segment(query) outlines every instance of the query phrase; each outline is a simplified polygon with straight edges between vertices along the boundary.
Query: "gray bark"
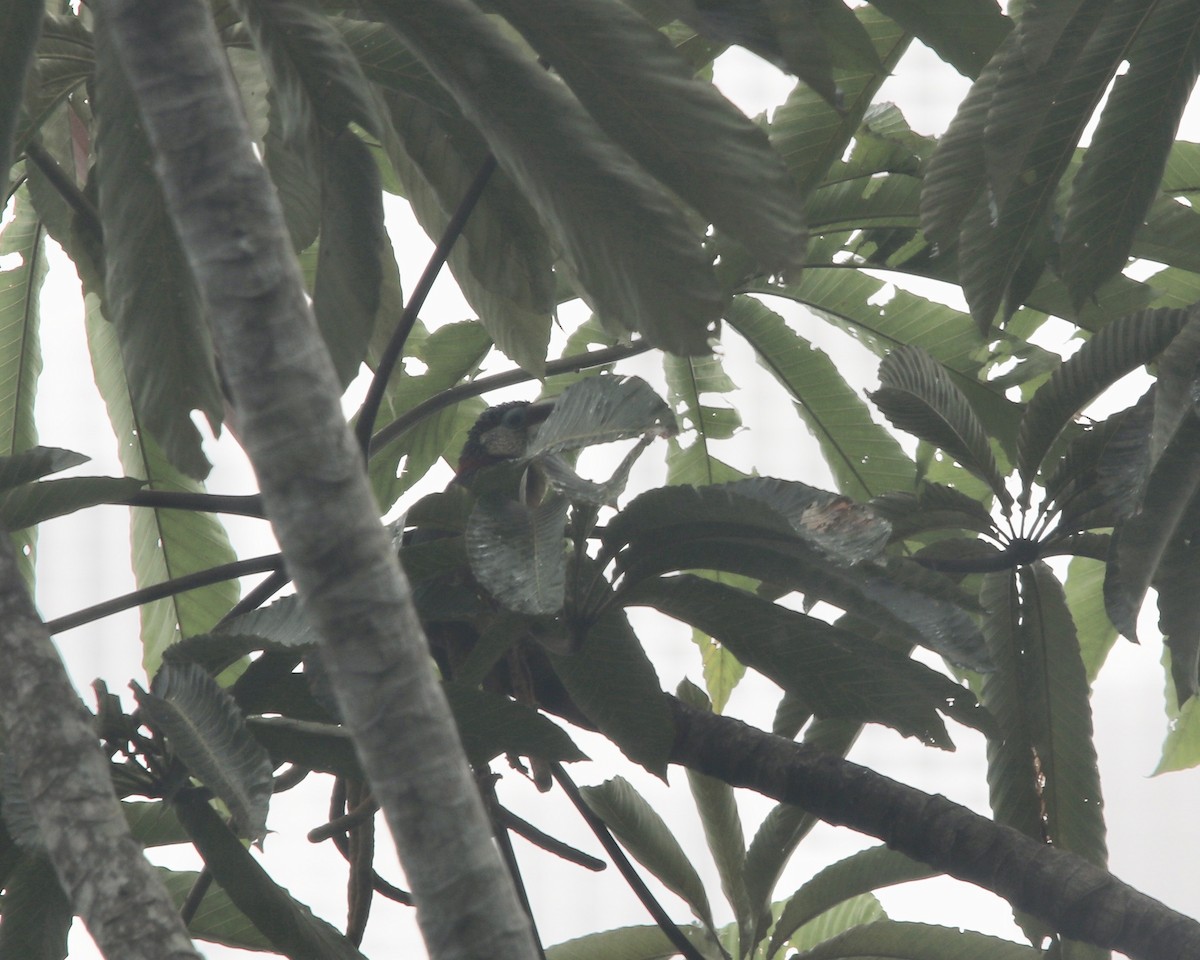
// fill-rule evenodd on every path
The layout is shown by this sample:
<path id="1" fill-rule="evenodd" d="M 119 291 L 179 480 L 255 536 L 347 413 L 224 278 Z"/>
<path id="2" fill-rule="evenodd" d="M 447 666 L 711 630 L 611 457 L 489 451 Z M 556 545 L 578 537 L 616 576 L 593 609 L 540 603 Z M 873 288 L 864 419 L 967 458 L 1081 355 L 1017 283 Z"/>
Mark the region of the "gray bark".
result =
<path id="1" fill-rule="evenodd" d="M 17 769 L 21 787 L 64 891 L 106 957 L 132 960 L 199 960 L 182 920 L 156 870 L 145 860 L 140 846 L 133 840 L 113 789 L 108 762 L 101 751 L 89 715 L 74 690 L 63 665 L 27 593 L 7 535 L 0 535 L 0 717 L 5 733 L 5 749 Z"/>
<path id="2" fill-rule="evenodd" d="M 431 955 L 439 960 L 536 957 L 530 927 L 491 839 L 489 828 L 394 551 L 379 521 L 358 450 L 340 409 L 337 377 L 308 305 L 274 190 L 257 156 L 207 7 L 198 0 L 107 0 L 94 6 L 114 42 L 158 156 L 157 169 L 169 210 L 208 310 L 221 367 L 234 402 L 240 437 L 258 476 L 264 503 L 307 612 L 323 638 L 324 660 L 375 795 L 386 816 L 418 908 L 418 920 Z"/>

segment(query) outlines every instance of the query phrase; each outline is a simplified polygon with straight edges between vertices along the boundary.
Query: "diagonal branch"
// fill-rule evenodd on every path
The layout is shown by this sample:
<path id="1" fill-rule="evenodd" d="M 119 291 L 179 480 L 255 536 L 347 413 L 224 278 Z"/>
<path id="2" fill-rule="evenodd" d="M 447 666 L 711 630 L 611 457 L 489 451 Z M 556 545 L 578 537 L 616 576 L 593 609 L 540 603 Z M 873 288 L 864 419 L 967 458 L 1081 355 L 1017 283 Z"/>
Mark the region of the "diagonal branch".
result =
<path id="1" fill-rule="evenodd" d="M 1127 886 L 1102 868 L 981 816 L 941 796 L 926 794 L 834 755 L 766 733 L 732 718 L 711 714 L 670 698 L 677 730 L 671 762 L 800 807 L 833 824 L 846 826 L 880 839 L 894 849 L 950 875 L 997 893 L 1017 908 L 1041 919 L 1067 937 L 1121 952 L 1133 960 L 1189 960 L 1200 955 L 1200 923 Z"/>

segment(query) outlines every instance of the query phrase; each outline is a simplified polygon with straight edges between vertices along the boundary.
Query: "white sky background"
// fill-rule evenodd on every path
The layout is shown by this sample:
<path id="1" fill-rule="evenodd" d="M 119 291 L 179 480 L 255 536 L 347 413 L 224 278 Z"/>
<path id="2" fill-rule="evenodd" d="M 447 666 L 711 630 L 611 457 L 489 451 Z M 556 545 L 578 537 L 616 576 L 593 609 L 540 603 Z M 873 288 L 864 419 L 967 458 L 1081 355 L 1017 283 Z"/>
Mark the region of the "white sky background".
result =
<path id="1" fill-rule="evenodd" d="M 1166 730 L 1162 668 L 1151 603 L 1141 647 L 1119 639 L 1095 686 L 1093 704 L 1114 874 L 1191 916 L 1199 916 L 1200 827 L 1193 813 L 1200 793 L 1200 772 L 1190 771 L 1151 778 Z M 58 253 L 43 293 L 44 372 L 39 393 L 41 443 L 82 451 L 94 459 L 85 472 L 120 474 L 110 427 L 94 387 L 84 344 L 81 303 L 73 267 Z M 127 510 L 103 506 L 86 514 L 42 525 L 37 603 L 48 619 L 131 590 Z M 548 945 L 598 930 L 651 921 L 613 869 L 595 875 L 537 851 L 514 839 L 543 940 Z M 330 844 L 311 846 L 303 837 L 327 810 L 329 778 L 312 777 L 301 787 L 274 799 L 263 861 L 275 879 L 337 926 L 345 922 L 345 866 Z M 742 389 L 736 400 L 748 429 L 719 452 L 738 450 L 733 462 L 756 466 L 762 473 L 832 487 L 829 474 L 800 420 L 778 416 L 788 400 L 732 337 L 726 348 L 727 369 Z M 906 783 L 988 812 L 983 738 L 955 726 L 956 754 L 923 747 L 881 727 L 870 727 L 850 757 Z M 681 770 L 672 770 L 670 790 L 630 766 L 604 740 L 571 731 L 594 762 L 571 767 L 579 783 L 596 783 L 618 773 L 634 781 L 677 833 L 705 880 L 718 922 L 730 919 Z M 892 919 L 915 920 L 980 930 L 1020 941 L 1007 904 L 985 891 L 943 877 L 882 891 L 879 896 Z M 94 704 L 87 686 L 101 676 L 114 692 L 125 692 L 130 677 L 142 682 L 137 613 L 132 611 L 65 633 L 57 641 L 81 693 Z M 917 44 L 880 95 L 899 104 L 914 129 L 928 135 L 942 132 L 967 88 L 967 82 Z M 781 103 L 794 81 L 737 50 L 719 60 L 716 80 L 729 97 L 752 116 Z M 558 792 L 541 796 L 499 762 L 492 767 L 505 775 L 500 799 L 539 826 L 595 854 L 599 848 Z M 821 824 L 800 847 L 776 893 L 784 897 L 819 869 L 875 840 Z M 362 952 L 373 959 L 424 955 L 412 911 L 378 899 Z M 668 690 L 686 675 L 702 686 L 699 659 L 684 630 L 648 618 L 638 624 Z M 861 347 L 795 308 L 788 315 L 798 330 L 827 349 L 856 385 L 871 386 L 876 363 Z M 411 289 L 433 245 L 415 226 L 402 202 L 391 202 L 389 221 L 406 291 Z M 253 478 L 237 446 L 227 438 L 209 448 L 215 467 L 208 486 L 213 492 L 240 493 L 254 490 Z M 768 727 L 779 693 L 772 685 L 749 674 L 730 701 L 728 713 Z M 422 313 L 430 327 L 472 315 L 446 275 Z M 255 555 L 275 549 L 264 523 L 234 517 L 225 520 L 240 555 Z M 741 791 L 747 840 L 771 803 Z M 377 869 L 402 885 L 381 820 Z M 198 862 L 184 848 L 152 851 L 155 862 L 195 869 Z M 99 955 L 78 923 L 71 939 L 71 957 L 86 960 Z M 958 289 L 930 283 L 919 292 L 962 308 Z M 645 356 L 621 368 L 659 380 L 657 360 Z M 680 923 L 692 919 L 678 899 L 663 891 L 662 902 Z M 242 951 L 197 943 L 210 959 L 250 956 Z M 533 397 L 529 384 L 505 395 Z M 448 469 L 427 487 L 436 490 L 449 476 Z M 1183 128 L 1195 140 L 1200 122 Z"/>

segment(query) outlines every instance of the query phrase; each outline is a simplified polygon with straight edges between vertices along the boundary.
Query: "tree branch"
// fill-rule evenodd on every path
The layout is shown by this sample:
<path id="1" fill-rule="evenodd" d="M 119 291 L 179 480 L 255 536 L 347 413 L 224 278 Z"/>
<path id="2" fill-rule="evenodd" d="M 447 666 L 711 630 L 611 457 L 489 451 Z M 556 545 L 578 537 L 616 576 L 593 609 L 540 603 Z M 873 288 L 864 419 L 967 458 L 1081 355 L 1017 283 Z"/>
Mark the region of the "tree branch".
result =
<path id="1" fill-rule="evenodd" d="M 703 711 L 670 697 L 677 730 L 671 761 L 721 780 L 800 807 L 833 824 L 842 825 L 883 840 L 890 847 L 943 872 L 996 893 L 1017 908 L 1043 920 L 1066 937 L 1122 952 L 1133 960 L 1184 960 L 1200 956 L 1200 923 L 1131 888 L 1100 867 L 981 816 L 941 796 L 927 794 L 831 754 L 766 733 L 737 720 Z"/>
<path id="2" fill-rule="evenodd" d="M 72 687 L 62 663 L 27 594 L 8 537 L 0 537 L 0 725 L 5 731 L 5 750 L 14 762 L 22 789 L 63 888 L 105 956 L 144 960 L 200 960 L 159 876 L 132 837 L 114 793 L 108 763 L 100 749 L 88 713 Z"/>
<path id="3" fill-rule="evenodd" d="M 311 312 L 276 192 L 258 156 L 207 5 L 204 0 L 97 0 L 100 28 L 109 30 L 151 141 L 167 208 L 210 318 L 212 336 L 239 421 L 239 436 L 257 474 L 264 504 L 310 620 L 322 638 L 321 656 L 373 791 L 385 813 L 417 905 L 417 918 L 431 956 L 437 960 L 529 960 L 538 954 L 510 878 L 491 840 L 490 827 L 395 552 L 378 518 L 361 453 L 341 411 L 338 379 Z"/>

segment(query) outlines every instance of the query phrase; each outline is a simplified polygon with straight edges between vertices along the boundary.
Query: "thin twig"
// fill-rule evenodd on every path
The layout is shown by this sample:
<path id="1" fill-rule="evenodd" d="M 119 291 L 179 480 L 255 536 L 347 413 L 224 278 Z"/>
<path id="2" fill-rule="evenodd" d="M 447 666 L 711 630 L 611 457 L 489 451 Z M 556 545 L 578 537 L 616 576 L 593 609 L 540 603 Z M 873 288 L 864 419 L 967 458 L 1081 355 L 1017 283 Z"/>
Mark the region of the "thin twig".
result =
<path id="1" fill-rule="evenodd" d="M 51 634 L 57 634 L 134 607 L 181 593 L 251 574 L 279 570 L 282 564 L 282 557 L 279 553 L 232 562 L 136 590 L 121 596 L 47 622 L 46 626 Z"/>
<path id="2" fill-rule="evenodd" d="M 497 813 L 504 826 L 534 845 L 561 858 L 595 872 L 600 872 L 607 868 L 606 862 L 574 847 L 546 833 L 501 805 L 497 804 Z"/>
<path id="3" fill-rule="evenodd" d="M 427 297 L 471 213 L 477 204 L 496 166 L 496 160 L 490 153 L 483 162 L 449 221 L 437 246 L 412 292 L 394 331 L 377 364 L 375 373 L 359 413 L 355 433 L 365 457 L 369 459 L 373 442 L 372 433 L 390 377 Z"/>
<path id="4" fill-rule="evenodd" d="M 579 813 L 597 837 L 621 874 L 656 923 L 680 953 L 688 960 L 704 960 L 703 956 L 664 910 L 635 869 L 603 821 L 586 803 L 575 784 L 560 763 L 556 762 L 551 766 L 553 775 Z"/>
<path id="5" fill-rule="evenodd" d="M 347 813 L 334 817 L 321 825 L 312 829 L 307 835 L 308 842 L 319 843 L 331 838 L 338 834 L 343 834 L 355 826 L 372 817 L 379 809 L 378 803 L 369 796 L 366 800 Z"/>
<path id="6" fill-rule="evenodd" d="M 180 909 L 180 916 L 185 925 L 190 925 L 213 882 L 213 877 L 207 866 L 203 866 L 197 875 Z"/>
<path id="7" fill-rule="evenodd" d="M 118 505 L 163 509 L 174 509 L 213 513 L 233 514 L 262 519 L 265 515 L 260 494 L 226 495 L 180 491 L 144 489 L 111 502 Z"/>
<path id="8" fill-rule="evenodd" d="M 515 369 L 475 379 L 445 390 L 416 405 L 374 435 L 371 444 L 373 450 L 381 449 L 426 418 L 463 400 L 479 396 L 488 392 L 537 379 L 525 370 Z M 653 347 L 643 339 L 631 343 L 572 355 L 546 364 L 544 374 L 548 377 L 604 365 L 647 352 Z"/>
<path id="9" fill-rule="evenodd" d="M 54 157 L 36 140 L 31 140 L 25 146 L 25 155 L 44 175 L 60 196 L 75 213 L 86 222 L 89 229 L 98 236 L 102 233 L 101 220 L 97 209 L 90 199 L 82 192 L 69 175 L 64 172 Z"/>

